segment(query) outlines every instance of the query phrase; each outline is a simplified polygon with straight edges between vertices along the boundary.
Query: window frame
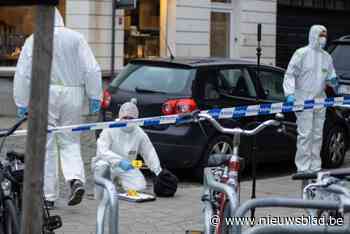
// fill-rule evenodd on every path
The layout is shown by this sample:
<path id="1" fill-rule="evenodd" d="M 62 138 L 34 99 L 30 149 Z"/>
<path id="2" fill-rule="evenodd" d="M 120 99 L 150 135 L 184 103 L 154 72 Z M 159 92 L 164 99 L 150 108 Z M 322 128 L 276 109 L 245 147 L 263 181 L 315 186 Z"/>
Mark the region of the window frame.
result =
<path id="1" fill-rule="evenodd" d="M 276 102 L 280 102 L 284 100 L 284 92 L 282 98 L 277 100 L 278 99 L 274 99 L 268 98 L 266 94 L 265 93 L 263 85 L 260 78 L 257 74 L 257 66 L 255 66 L 250 68 L 255 77 L 258 82 L 259 92 L 258 91 L 260 99 L 267 101 Z M 282 84 L 283 86 L 283 82 L 285 70 L 272 67 L 265 66 L 261 66 L 260 71 L 271 72 L 280 73 L 282 77 Z M 283 90 L 283 87 L 282 88 Z"/>

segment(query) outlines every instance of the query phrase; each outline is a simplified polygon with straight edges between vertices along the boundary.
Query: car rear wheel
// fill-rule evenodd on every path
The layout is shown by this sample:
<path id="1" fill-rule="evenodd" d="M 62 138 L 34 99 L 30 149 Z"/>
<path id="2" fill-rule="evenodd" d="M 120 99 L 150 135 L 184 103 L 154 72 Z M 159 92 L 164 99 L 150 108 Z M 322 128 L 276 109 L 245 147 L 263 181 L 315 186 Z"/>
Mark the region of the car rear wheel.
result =
<path id="1" fill-rule="evenodd" d="M 346 138 L 346 134 L 344 129 L 342 126 L 336 125 L 327 132 L 329 133 L 325 136 L 323 148 L 321 154 L 322 159 L 324 168 L 335 168 L 339 167 L 343 164 L 347 148 Z"/>
<path id="2" fill-rule="evenodd" d="M 209 148 L 209 152 L 208 157 L 213 154 L 219 154 L 217 153 L 226 154 L 232 154 L 233 150 L 232 149 L 232 144 L 230 141 L 232 140 L 228 137 L 224 136 L 220 136 L 218 140 L 217 138 L 216 140 Z"/>

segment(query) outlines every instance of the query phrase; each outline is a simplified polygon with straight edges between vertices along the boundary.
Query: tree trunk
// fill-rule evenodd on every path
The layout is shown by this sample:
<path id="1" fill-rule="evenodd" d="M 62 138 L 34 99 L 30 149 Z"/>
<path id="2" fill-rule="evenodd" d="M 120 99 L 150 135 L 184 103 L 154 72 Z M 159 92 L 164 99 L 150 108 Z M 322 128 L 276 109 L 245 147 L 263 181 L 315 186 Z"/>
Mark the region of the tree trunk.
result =
<path id="1" fill-rule="evenodd" d="M 43 206 L 42 202 L 43 186 L 44 165 L 45 159 L 47 126 L 49 86 L 50 81 L 53 41 L 54 19 L 54 6 L 37 6 L 36 19 L 36 29 L 34 35 L 34 42 L 32 72 L 30 100 L 29 103 L 29 111 L 28 132 L 26 144 L 26 166 L 24 174 L 23 213 L 21 231 L 22 234 L 38 234 L 42 233 L 43 214 Z"/>

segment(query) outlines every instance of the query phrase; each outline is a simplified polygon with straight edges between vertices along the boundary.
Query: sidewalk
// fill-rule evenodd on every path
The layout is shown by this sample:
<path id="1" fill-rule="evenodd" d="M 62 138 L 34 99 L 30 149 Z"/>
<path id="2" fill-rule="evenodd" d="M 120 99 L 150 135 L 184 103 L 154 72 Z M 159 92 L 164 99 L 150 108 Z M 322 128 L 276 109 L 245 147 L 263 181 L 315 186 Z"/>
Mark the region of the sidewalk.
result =
<path id="1" fill-rule="evenodd" d="M 199 184 L 181 183 L 178 192 L 174 198 L 157 198 L 155 202 L 141 203 L 138 204 L 120 201 L 120 233 L 124 234 L 139 233 L 165 234 L 166 233 L 180 233 L 184 234 L 186 230 L 202 230 L 202 214 L 201 216 L 202 205 L 200 199 L 202 192 L 202 188 Z M 57 233 L 71 234 L 76 233 L 95 233 L 96 216 L 97 202 L 86 198 L 81 205 L 74 207 L 67 207 L 62 199 L 58 205 L 58 209 L 53 212 L 62 215 L 63 221 L 63 227 Z M 259 180 L 257 184 L 257 197 L 280 196 L 298 197 L 299 192 L 299 183 L 290 180 L 289 176 L 278 178 Z M 301 210 L 273 208 L 275 209 L 261 209 L 257 210 L 257 216 L 301 216 L 305 212 Z M 248 199 L 251 189 L 251 182 L 244 182 L 241 184 L 242 198 L 243 201 Z"/>
<path id="2" fill-rule="evenodd" d="M 180 233 L 184 234 L 186 230 L 203 230 L 202 206 L 201 202 L 202 186 L 196 183 L 180 182 L 175 198 L 157 198 L 155 202 L 141 203 L 139 204 L 120 201 L 119 219 L 119 229 L 121 234 L 147 233 L 148 234 L 175 234 Z M 62 216 L 63 223 L 63 227 L 56 231 L 57 234 L 86 234 L 95 233 L 96 221 L 97 202 L 88 195 L 92 193 L 93 189 L 93 183 L 90 168 L 90 160 L 95 155 L 96 149 L 96 140 L 93 132 L 82 133 L 82 154 L 85 166 L 85 170 L 87 178 L 87 195 L 83 201 L 80 205 L 73 207 L 66 206 L 66 199 L 68 195 L 68 190 L 61 178 L 61 190 L 60 194 L 61 198 L 57 203 L 57 209 L 52 211 L 52 214 L 58 214 Z M 282 196 L 294 197 L 295 198 L 300 197 L 300 182 L 292 181 L 290 177 L 292 170 L 288 170 L 290 166 L 282 164 L 258 167 L 259 176 L 266 179 L 259 179 L 257 183 L 257 197 Z M 276 217 L 299 217 L 307 214 L 302 210 L 274 208 L 268 208 L 266 209 L 258 209 L 256 213 L 256 217 L 266 217 L 270 215 Z M 25 144 L 25 137 L 11 137 L 6 140 L 3 155 L 6 151 L 15 150 L 24 152 Z M 246 181 L 241 183 L 241 202 L 249 199 L 251 191 L 251 181 Z M 15 119 L 0 117 L 0 128 L 5 128 L 11 126 Z M 348 154 L 344 167 L 350 167 L 350 157 Z M 149 191 L 152 191 L 151 183 L 149 183 Z"/>

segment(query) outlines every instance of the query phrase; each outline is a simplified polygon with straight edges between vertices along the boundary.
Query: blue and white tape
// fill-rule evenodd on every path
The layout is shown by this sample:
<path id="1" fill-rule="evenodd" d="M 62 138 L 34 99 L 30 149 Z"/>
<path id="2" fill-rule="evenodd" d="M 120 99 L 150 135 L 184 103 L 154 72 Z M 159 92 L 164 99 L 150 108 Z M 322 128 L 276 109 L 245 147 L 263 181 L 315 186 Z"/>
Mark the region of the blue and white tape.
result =
<path id="1" fill-rule="evenodd" d="M 206 113 L 218 119 L 222 119 L 241 118 L 255 116 L 267 115 L 279 113 L 284 113 L 308 110 L 317 109 L 328 107 L 343 106 L 350 105 L 350 96 L 345 97 L 324 98 L 309 100 L 299 103 L 278 103 L 244 106 L 240 106 L 229 108 L 205 110 L 201 112 Z M 133 125 L 142 126 L 157 126 L 167 124 L 173 124 L 180 123 L 182 120 L 180 115 L 170 115 L 168 116 L 162 116 L 129 120 L 123 120 L 107 122 L 100 122 L 58 127 L 53 127 L 48 129 L 48 133 L 71 132 L 82 132 L 100 130 L 110 128 L 121 128 Z M 18 130 L 11 136 L 23 136 L 27 134 L 27 130 Z"/>

